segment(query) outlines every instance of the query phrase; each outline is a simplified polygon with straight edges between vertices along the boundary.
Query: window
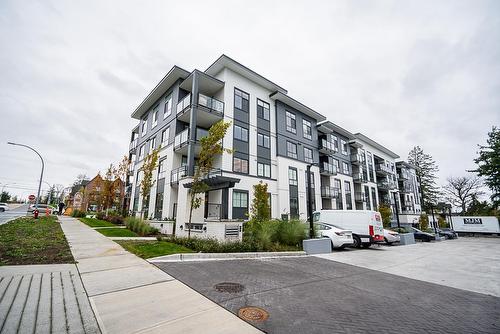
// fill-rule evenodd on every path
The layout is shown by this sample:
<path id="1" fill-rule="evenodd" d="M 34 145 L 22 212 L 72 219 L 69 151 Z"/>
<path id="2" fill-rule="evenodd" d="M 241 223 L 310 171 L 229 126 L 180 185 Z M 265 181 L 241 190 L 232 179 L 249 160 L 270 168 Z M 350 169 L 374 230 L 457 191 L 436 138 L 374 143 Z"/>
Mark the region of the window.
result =
<path id="1" fill-rule="evenodd" d="M 170 127 L 169 127 L 162 131 L 161 140 L 161 147 L 164 147 L 168 145 L 170 129 Z"/>
<path id="2" fill-rule="evenodd" d="M 270 178 L 271 176 L 271 166 L 268 164 L 261 163 L 257 163 L 257 175 L 262 177 L 266 177 Z"/>
<path id="3" fill-rule="evenodd" d="M 296 186 L 298 185 L 297 170 L 296 168 L 289 167 L 289 185 Z"/>
<path id="4" fill-rule="evenodd" d="M 152 137 L 149 142 L 150 146 L 149 144 L 149 153 L 151 153 L 156 147 L 156 137 Z"/>
<path id="5" fill-rule="evenodd" d="M 378 203 L 377 205 L 376 193 L 376 189 L 372 187 L 371 189 L 372 205 L 375 211 L 376 209 L 377 211 Z"/>
<path id="6" fill-rule="evenodd" d="M 246 93 L 235 88 L 235 95 L 234 100 L 235 108 L 239 109 L 243 111 L 248 112 L 249 110 L 249 95 Z"/>
<path id="7" fill-rule="evenodd" d="M 234 126 L 234 139 L 240 140 L 246 142 L 248 142 L 248 129 L 235 125 Z"/>
<path id="8" fill-rule="evenodd" d="M 147 130 L 147 117 L 142 120 L 141 129 L 141 133 L 143 137 L 146 134 Z"/>
<path id="9" fill-rule="evenodd" d="M 335 165 L 335 172 L 339 172 L 340 170 L 340 164 L 339 160 L 335 159 L 333 159 L 333 162 L 332 160 L 334 167 Z"/>
<path id="10" fill-rule="evenodd" d="M 349 167 L 348 163 L 344 162 L 342 162 L 342 170 L 344 174 L 349 174 Z"/>
<path id="11" fill-rule="evenodd" d="M 291 142 L 288 142 L 287 140 L 287 155 L 288 157 L 297 159 L 297 145 Z"/>
<path id="12" fill-rule="evenodd" d="M 305 162 L 313 163 L 314 162 L 313 157 L 313 151 L 310 149 L 306 147 L 304 147 L 304 158 Z"/>
<path id="13" fill-rule="evenodd" d="M 233 207 L 236 208 L 247 208 L 248 204 L 248 194 L 247 192 L 235 191 L 237 190 L 233 191 Z"/>
<path id="14" fill-rule="evenodd" d="M 141 160 L 145 157 L 144 156 L 145 145 L 142 145 L 139 150 L 139 160 Z"/>
<path id="15" fill-rule="evenodd" d="M 337 196 L 336 199 L 336 209 L 338 210 L 342 210 L 343 208 L 343 204 L 342 197 L 341 195 Z M 335 179 L 334 182 L 334 186 L 338 192 L 340 194 L 342 194 L 342 184 L 340 180 L 339 179 Z"/>
<path id="16" fill-rule="evenodd" d="M 157 105 L 158 106 L 154 107 L 152 115 L 152 128 L 154 128 L 157 124 L 158 120 L 158 116 L 159 106 Z"/>
<path id="17" fill-rule="evenodd" d="M 164 119 L 171 115 L 172 111 L 172 97 L 171 95 L 167 95 L 169 96 L 165 97 L 164 112 Z"/>
<path id="18" fill-rule="evenodd" d="M 269 121 L 270 119 L 270 105 L 267 103 L 259 99 L 257 99 L 257 115 L 258 117 Z"/>
<path id="19" fill-rule="evenodd" d="M 342 154 L 344 155 L 348 155 L 348 151 L 347 142 L 345 140 L 341 140 L 341 144 Z"/>
<path id="20" fill-rule="evenodd" d="M 235 172 L 248 174 L 248 160 L 235 157 L 233 157 L 233 171 Z"/>
<path id="21" fill-rule="evenodd" d="M 262 147 L 269 148 L 270 148 L 270 138 L 269 136 L 264 134 L 258 133 L 257 138 L 257 145 Z"/>
<path id="22" fill-rule="evenodd" d="M 286 130 L 295 134 L 296 134 L 296 115 L 288 111 L 286 111 Z"/>
<path id="23" fill-rule="evenodd" d="M 166 160 L 164 159 L 159 162 L 158 173 L 158 179 L 162 179 L 165 178 L 165 172 L 166 174 L 165 168 L 165 164 Z"/>
<path id="24" fill-rule="evenodd" d="M 339 149 L 339 146 L 338 137 L 333 135 L 332 136 L 332 140 L 334 148 L 334 149 L 337 153 Z"/>
<path id="25" fill-rule="evenodd" d="M 293 220 L 294 219 L 299 217 L 299 211 L 298 198 L 294 197 L 290 197 L 290 216 Z"/>
<path id="26" fill-rule="evenodd" d="M 157 193 L 155 201 L 155 218 L 161 220 L 162 216 L 163 198 L 163 192 L 159 193 Z"/>
<path id="27" fill-rule="evenodd" d="M 352 210 L 352 202 L 351 189 L 351 185 L 349 181 L 346 181 L 344 182 L 345 186 L 345 190 L 346 204 L 346 209 L 348 210 Z"/>
<path id="28" fill-rule="evenodd" d="M 307 121 L 308 120 L 303 119 L 303 137 L 307 139 L 312 139 L 312 131 L 311 122 Z"/>
<path id="29" fill-rule="evenodd" d="M 311 172 L 311 188 L 315 188 L 314 174 L 315 173 Z M 306 190 L 307 192 L 308 180 L 308 175 L 306 170 L 305 173 L 305 178 Z"/>
<path id="30" fill-rule="evenodd" d="M 365 185 L 364 187 L 364 191 L 365 201 L 367 204 L 366 204 L 369 210 L 375 210 L 372 208 L 372 204 L 369 199 L 369 187 Z"/>

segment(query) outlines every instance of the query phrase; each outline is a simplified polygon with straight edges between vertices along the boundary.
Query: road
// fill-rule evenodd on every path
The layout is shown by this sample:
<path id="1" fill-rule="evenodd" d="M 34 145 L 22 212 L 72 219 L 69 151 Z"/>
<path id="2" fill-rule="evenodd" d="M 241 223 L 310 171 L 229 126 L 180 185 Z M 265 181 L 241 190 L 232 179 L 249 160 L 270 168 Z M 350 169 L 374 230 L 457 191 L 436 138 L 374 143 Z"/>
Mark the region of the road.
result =
<path id="1" fill-rule="evenodd" d="M 500 333 L 499 317 L 500 297 L 452 287 L 427 281 L 414 279 L 333 260 L 336 253 L 330 259 L 311 257 L 286 258 L 267 260 L 239 260 L 195 262 L 155 263 L 158 267 L 235 314 L 241 315 L 244 307 L 258 307 L 268 313 L 268 318 L 248 322 L 267 333 L 442 333 Z M 476 266 L 495 265 L 487 261 L 491 254 L 476 251 Z M 374 249 L 361 252 L 352 251 L 349 257 L 359 253 L 359 262 L 369 251 L 379 256 L 381 265 L 384 261 L 383 250 Z M 475 271 L 475 267 L 468 262 L 462 264 L 460 258 L 450 258 L 449 266 L 469 267 L 468 271 Z M 221 291 L 219 283 L 237 283 L 242 285 L 241 290 L 236 289 L 230 292 Z M 440 255 L 444 260 L 448 258 L 443 245 L 432 244 L 423 246 L 444 250 Z M 413 255 L 405 254 L 409 263 L 419 256 L 420 247 L 415 247 Z M 341 251 L 338 256 L 348 262 Z M 422 273 L 426 271 L 426 267 L 419 267 Z M 483 276 L 483 271 L 478 271 L 478 276 Z M 462 246 L 454 242 L 453 247 Z"/>
<path id="2" fill-rule="evenodd" d="M 2 212 L 0 212 L 0 225 L 1 225 L 12 219 L 27 215 L 28 204 L 24 204 L 8 211 Z"/>

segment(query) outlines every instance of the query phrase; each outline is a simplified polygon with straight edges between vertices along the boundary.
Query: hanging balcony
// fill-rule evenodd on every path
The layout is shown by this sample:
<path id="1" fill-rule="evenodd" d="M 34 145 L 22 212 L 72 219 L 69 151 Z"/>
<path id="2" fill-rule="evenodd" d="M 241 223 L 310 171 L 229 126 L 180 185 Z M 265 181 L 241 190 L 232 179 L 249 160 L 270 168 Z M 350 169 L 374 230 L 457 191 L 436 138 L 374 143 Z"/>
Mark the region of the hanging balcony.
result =
<path id="1" fill-rule="evenodd" d="M 386 164 L 377 164 L 375 167 L 376 172 L 379 174 L 384 175 L 388 175 L 393 173 L 391 168 L 390 167 L 385 165 Z"/>
<path id="2" fill-rule="evenodd" d="M 328 186 L 324 186 L 322 187 L 321 188 L 321 197 L 324 198 L 338 198 L 340 191 L 340 189 L 335 187 Z"/>
<path id="3" fill-rule="evenodd" d="M 337 170 L 336 166 L 330 163 L 323 161 L 324 162 L 320 162 L 320 174 L 325 175 L 335 175 L 337 174 Z"/>
<path id="4" fill-rule="evenodd" d="M 353 179 L 354 183 L 367 183 L 367 180 L 363 173 L 354 173 L 353 175 Z"/>
<path id="5" fill-rule="evenodd" d="M 198 104 L 195 108 L 197 115 L 196 121 L 199 126 L 207 128 L 224 118 L 224 102 L 220 101 L 216 99 L 202 94 L 198 94 Z M 177 119 L 189 124 L 192 110 L 191 105 L 192 102 L 191 94 L 189 94 L 179 101 L 177 108 Z"/>

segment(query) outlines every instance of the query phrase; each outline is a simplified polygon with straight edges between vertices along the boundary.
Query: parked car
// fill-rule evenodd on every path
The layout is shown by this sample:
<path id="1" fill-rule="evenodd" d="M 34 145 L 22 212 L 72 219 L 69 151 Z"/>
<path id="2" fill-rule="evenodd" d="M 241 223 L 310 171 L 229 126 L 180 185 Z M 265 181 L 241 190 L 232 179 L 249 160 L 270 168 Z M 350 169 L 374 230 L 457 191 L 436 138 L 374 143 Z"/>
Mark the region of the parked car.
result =
<path id="1" fill-rule="evenodd" d="M 342 229 L 337 226 L 331 224 L 321 223 L 314 223 L 317 229 L 320 236 L 330 238 L 332 243 L 332 248 L 342 249 L 353 244 L 352 231 Z"/>
<path id="2" fill-rule="evenodd" d="M 0 212 L 8 211 L 9 209 L 9 207 L 7 203 L 0 203 Z"/>
<path id="3" fill-rule="evenodd" d="M 444 237 L 446 239 L 456 239 L 458 236 L 458 234 L 453 230 L 449 228 L 438 228 L 437 231 L 440 237 Z"/>
<path id="4" fill-rule="evenodd" d="M 367 210 L 322 210 L 320 211 L 314 212 L 313 217 L 315 222 L 332 225 L 339 227 L 340 229 L 352 231 L 353 243 L 353 247 L 359 248 L 362 246 L 368 248 L 374 243 L 380 242 L 384 242 L 382 218 L 379 212 Z"/>
<path id="5" fill-rule="evenodd" d="M 410 234 L 413 231 L 415 240 L 419 240 L 429 242 L 436 239 L 434 235 L 430 233 L 424 232 L 416 228 L 412 227 L 410 227 L 409 230 Z"/>
<path id="6" fill-rule="evenodd" d="M 387 245 L 391 245 L 396 242 L 400 242 L 400 236 L 398 232 L 390 230 L 384 229 L 384 240 Z"/>
<path id="7" fill-rule="evenodd" d="M 55 214 L 57 213 L 57 209 L 55 207 L 45 204 L 38 204 L 39 215 L 40 214 L 45 214 L 45 213 L 48 207 L 49 213 L 50 214 Z M 35 204 L 33 204 L 29 206 L 28 212 L 34 213 L 34 212 L 36 208 Z"/>

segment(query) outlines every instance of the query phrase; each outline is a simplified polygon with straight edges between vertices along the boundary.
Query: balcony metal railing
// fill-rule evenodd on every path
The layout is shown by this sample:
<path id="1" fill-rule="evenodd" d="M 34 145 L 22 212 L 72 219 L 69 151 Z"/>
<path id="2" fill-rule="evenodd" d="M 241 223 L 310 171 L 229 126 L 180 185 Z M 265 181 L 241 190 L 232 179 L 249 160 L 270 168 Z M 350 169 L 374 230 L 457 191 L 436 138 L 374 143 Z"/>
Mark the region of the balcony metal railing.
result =
<path id="1" fill-rule="evenodd" d="M 137 139 L 135 139 L 131 141 L 129 147 L 129 151 L 131 152 L 136 150 L 137 146 Z"/>
<path id="2" fill-rule="evenodd" d="M 224 112 L 224 103 L 214 98 L 209 97 L 202 94 L 199 94 L 198 105 L 208 108 L 212 112 L 218 113 L 222 116 Z"/>
<path id="3" fill-rule="evenodd" d="M 320 173 L 325 174 L 335 175 L 337 174 L 337 170 L 336 166 L 330 163 L 326 162 L 321 162 L 320 165 Z"/>
<path id="4" fill-rule="evenodd" d="M 187 165 L 186 165 L 179 167 L 171 171 L 170 183 L 173 184 L 178 184 L 179 180 L 186 176 L 187 174 Z"/>
<path id="5" fill-rule="evenodd" d="M 367 181 L 367 180 L 364 175 L 363 173 L 354 173 L 353 176 L 353 181 L 359 183 L 366 183 Z"/>
<path id="6" fill-rule="evenodd" d="M 397 188 L 397 186 L 394 182 L 384 181 L 379 181 L 377 184 L 378 188 L 388 190 L 392 190 Z"/>
<path id="7" fill-rule="evenodd" d="M 407 171 L 402 169 L 398 174 L 398 178 L 401 180 L 408 180 L 409 178 L 408 172 Z"/>
<path id="8" fill-rule="evenodd" d="M 134 173 L 134 163 L 130 163 L 128 167 L 128 175 L 133 175 Z"/>
<path id="9" fill-rule="evenodd" d="M 183 98 L 177 105 L 177 114 L 181 113 L 183 110 L 190 106 L 191 102 L 191 94 L 189 94 Z"/>
<path id="10" fill-rule="evenodd" d="M 337 152 L 339 150 L 335 147 L 334 143 L 323 138 L 319 142 L 319 150 L 325 151 L 333 153 Z"/>
<path id="11" fill-rule="evenodd" d="M 367 199 L 364 193 L 362 192 L 355 192 L 354 194 L 354 198 L 356 202 L 367 202 Z"/>
<path id="12" fill-rule="evenodd" d="M 321 187 L 321 196 L 324 198 L 338 198 L 340 190 L 339 188 L 328 186 L 325 186 Z"/>
<path id="13" fill-rule="evenodd" d="M 412 184 L 406 183 L 408 182 L 403 182 L 399 188 L 401 192 L 406 193 L 411 193 L 413 192 L 413 188 Z"/>
<path id="14" fill-rule="evenodd" d="M 391 174 L 392 174 L 392 169 L 384 164 L 377 164 L 375 167 L 376 172 Z"/>

